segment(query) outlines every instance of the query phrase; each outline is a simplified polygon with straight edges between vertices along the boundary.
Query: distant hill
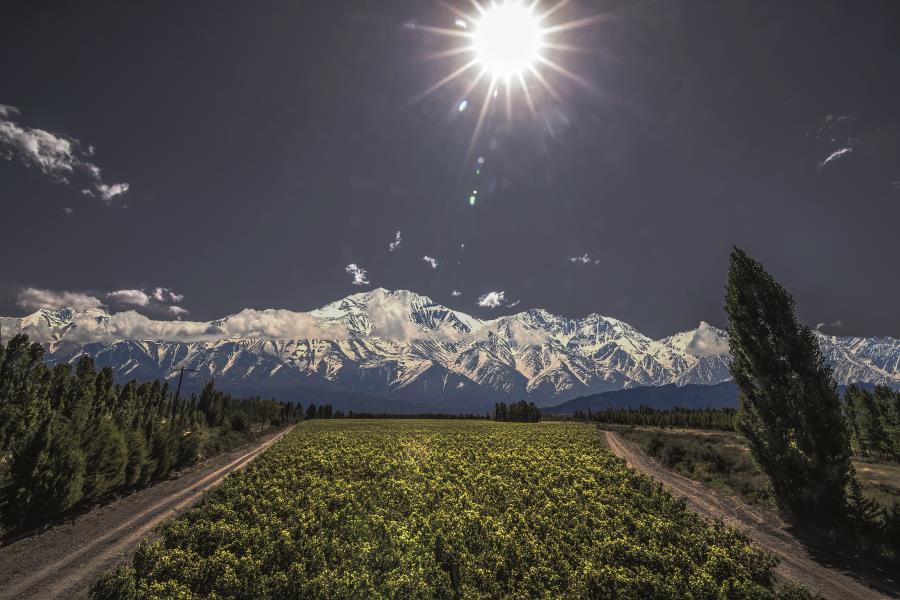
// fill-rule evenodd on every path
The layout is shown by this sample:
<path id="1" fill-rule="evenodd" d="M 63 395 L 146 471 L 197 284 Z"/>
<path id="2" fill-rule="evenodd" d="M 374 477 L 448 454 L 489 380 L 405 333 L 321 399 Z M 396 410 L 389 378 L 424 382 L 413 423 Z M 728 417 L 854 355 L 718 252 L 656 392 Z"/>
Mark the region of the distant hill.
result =
<path id="1" fill-rule="evenodd" d="M 571 414 L 578 410 L 586 411 L 589 409 L 593 411 L 610 409 L 636 408 L 643 406 L 664 410 L 676 407 L 691 408 L 736 408 L 738 403 L 738 389 L 731 381 L 714 385 L 699 385 L 691 384 L 679 386 L 673 384 L 660 386 L 646 386 L 605 392 L 576 398 L 558 405 L 540 408 L 543 414 Z"/>
<path id="2" fill-rule="evenodd" d="M 635 408 L 643 406 L 661 410 L 671 409 L 676 407 L 701 409 L 706 408 L 738 408 L 738 391 L 736 385 L 731 382 L 724 382 L 716 385 L 703 385 L 693 384 L 678 386 L 673 384 L 660 386 L 646 386 L 605 392 L 576 398 L 554 406 L 542 406 L 541 411 L 545 414 L 571 414 L 578 410 L 595 410 Z M 869 383 L 857 383 L 853 385 L 872 391 L 876 385 Z M 844 395 L 847 385 L 838 385 L 838 393 Z"/>

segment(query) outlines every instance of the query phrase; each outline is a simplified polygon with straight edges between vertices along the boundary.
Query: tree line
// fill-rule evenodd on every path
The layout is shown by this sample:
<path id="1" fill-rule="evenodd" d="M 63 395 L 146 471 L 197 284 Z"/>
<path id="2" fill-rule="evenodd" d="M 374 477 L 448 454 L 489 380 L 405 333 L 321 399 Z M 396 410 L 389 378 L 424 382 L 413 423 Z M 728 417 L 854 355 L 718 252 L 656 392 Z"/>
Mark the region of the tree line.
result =
<path id="1" fill-rule="evenodd" d="M 900 461 L 900 392 L 883 385 L 876 386 L 870 390 L 851 384 L 846 389 L 841 401 L 842 416 L 849 436 L 850 447 L 853 454 L 866 457 L 876 457 L 883 460 Z M 637 408 L 592 410 L 578 410 L 571 416 L 574 420 L 613 424 L 644 426 L 697 428 L 737 432 L 738 411 L 730 408 L 710 409 L 694 409 L 678 407 L 662 410 L 641 405 Z"/>
<path id="2" fill-rule="evenodd" d="M 594 411 L 590 409 L 586 411 L 578 410 L 573 415 L 574 420 L 613 424 L 644 426 L 697 428 L 727 431 L 734 431 L 737 414 L 737 410 L 729 408 L 715 409 L 695 409 L 676 407 L 670 410 L 661 410 L 641 405 L 636 409 L 607 409 Z"/>
<path id="3" fill-rule="evenodd" d="M 541 419 L 541 412 L 533 402 L 528 403 L 523 400 L 508 405 L 502 402 L 496 403 L 492 416 L 493 420 L 504 422 L 539 422 Z"/>
<path id="4" fill-rule="evenodd" d="M 246 438 L 250 429 L 296 422 L 304 417 L 301 405 L 257 398 L 236 399 L 215 389 L 212 380 L 198 394 L 179 399 L 163 381 L 115 383 L 111 368 L 97 369 L 91 356 L 83 355 L 73 367 L 68 364 L 46 365 L 42 346 L 19 334 L 0 348 L 0 532 L 8 534 L 45 524 L 70 510 L 143 487 Z"/>

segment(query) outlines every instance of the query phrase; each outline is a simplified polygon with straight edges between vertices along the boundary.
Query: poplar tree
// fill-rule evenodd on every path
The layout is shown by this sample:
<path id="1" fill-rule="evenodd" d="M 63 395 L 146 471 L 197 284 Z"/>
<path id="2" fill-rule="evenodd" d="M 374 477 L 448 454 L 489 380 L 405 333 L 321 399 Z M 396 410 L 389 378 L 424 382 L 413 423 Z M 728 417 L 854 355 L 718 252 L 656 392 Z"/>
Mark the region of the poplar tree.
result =
<path id="1" fill-rule="evenodd" d="M 758 263 L 736 247 L 732 252 L 727 284 L 725 309 L 729 319 L 731 374 L 740 391 L 740 412 L 737 428 L 746 438 L 754 458 L 769 478 L 777 503 L 787 518 L 794 523 L 829 528 L 837 524 L 846 513 L 846 487 L 850 479 L 850 446 L 841 413 L 840 399 L 830 369 L 825 365 L 816 338 L 810 329 L 796 321 L 793 297 Z"/>

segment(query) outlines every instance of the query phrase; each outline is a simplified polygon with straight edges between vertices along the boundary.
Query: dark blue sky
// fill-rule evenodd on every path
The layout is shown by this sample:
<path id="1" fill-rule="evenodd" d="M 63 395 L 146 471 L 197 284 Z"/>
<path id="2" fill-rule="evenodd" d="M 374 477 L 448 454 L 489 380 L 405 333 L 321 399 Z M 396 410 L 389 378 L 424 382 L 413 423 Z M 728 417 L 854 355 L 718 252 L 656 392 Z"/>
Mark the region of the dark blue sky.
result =
<path id="1" fill-rule="evenodd" d="M 464 158 L 482 101 L 477 88 L 465 113 L 457 110 L 466 77 L 411 106 L 409 101 L 464 61 L 459 57 L 427 62 L 421 58 L 455 43 L 409 25 L 453 26 L 454 15 L 433 2 L 7 2 L 0 20 L 0 103 L 19 108 L 12 122 L 96 147 L 89 160 L 102 168 L 102 181 L 131 185 L 109 205 L 78 192 L 92 181 L 78 170 L 65 185 L 10 152 L 0 163 L 1 252 L 0 315 L 23 314 L 16 295 L 22 286 L 102 294 L 113 290 L 165 286 L 181 292 L 192 319 L 212 319 L 247 307 L 309 309 L 358 290 L 344 267 L 351 262 L 366 268 L 371 285 L 416 290 L 452 307 L 483 316 L 514 310 L 477 307 L 480 295 L 503 289 L 507 300 L 572 316 L 596 312 L 624 319 L 652 336 L 694 327 L 701 319 L 724 326 L 722 291 L 730 246 L 742 246 L 794 292 L 801 318 L 811 324 L 841 322 L 834 333 L 900 336 L 900 242 L 900 6 L 895 2 L 760 1 L 572 2 L 555 16 L 560 22 L 608 11 L 609 19 L 559 37 L 590 52 L 555 54 L 554 59 L 592 84 L 593 92 L 547 71 L 560 100 L 544 95 L 533 118 L 520 95 L 514 96 L 511 122 L 498 105 L 473 151 L 486 160 L 480 176 Z M 404 243 L 392 253 L 387 246 L 399 229 Z M 830 155 L 843 147 L 852 150 L 817 168 Z M 435 270 L 421 259 L 425 254 L 440 261 Z M 567 260 L 588 253 L 589 265 Z M 467 200 L 473 188 L 480 191 L 474 207 Z"/>

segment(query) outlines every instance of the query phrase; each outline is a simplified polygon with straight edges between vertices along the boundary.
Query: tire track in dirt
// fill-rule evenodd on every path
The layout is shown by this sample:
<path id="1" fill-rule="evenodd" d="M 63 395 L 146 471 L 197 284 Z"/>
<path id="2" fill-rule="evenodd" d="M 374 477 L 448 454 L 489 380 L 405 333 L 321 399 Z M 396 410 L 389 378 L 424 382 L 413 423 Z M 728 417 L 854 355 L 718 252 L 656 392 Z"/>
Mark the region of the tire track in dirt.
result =
<path id="1" fill-rule="evenodd" d="M 878 591 L 838 570 L 821 565 L 812 558 L 802 543 L 770 516 L 756 510 L 737 499 L 714 493 L 697 482 L 672 472 L 612 431 L 603 431 L 607 446 L 617 456 L 625 460 L 629 467 L 651 476 L 666 485 L 677 495 L 685 498 L 689 508 L 709 518 L 720 519 L 726 523 L 744 531 L 758 547 L 776 555 L 781 560 L 775 570 L 776 574 L 785 580 L 804 586 L 809 590 L 826 598 L 838 600 L 862 599 L 866 600 L 896 597 L 896 590 L 889 592 Z"/>
<path id="2" fill-rule="evenodd" d="M 166 519 L 176 516 L 194 505 L 207 491 L 221 483 L 226 476 L 244 467 L 287 433 L 288 429 L 268 439 L 252 449 L 229 453 L 211 460 L 187 472 L 177 479 L 159 483 L 78 518 L 71 524 L 52 528 L 43 534 L 24 539 L 0 549 L 0 599 L 27 598 L 72 598 L 85 597 L 90 586 L 96 578 L 127 559 L 141 540 Z"/>

